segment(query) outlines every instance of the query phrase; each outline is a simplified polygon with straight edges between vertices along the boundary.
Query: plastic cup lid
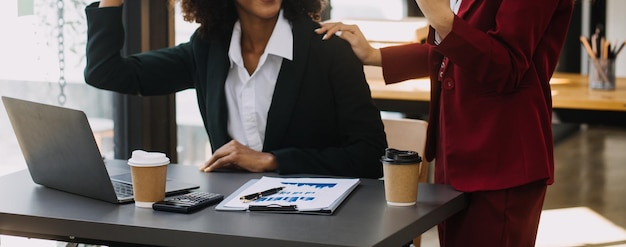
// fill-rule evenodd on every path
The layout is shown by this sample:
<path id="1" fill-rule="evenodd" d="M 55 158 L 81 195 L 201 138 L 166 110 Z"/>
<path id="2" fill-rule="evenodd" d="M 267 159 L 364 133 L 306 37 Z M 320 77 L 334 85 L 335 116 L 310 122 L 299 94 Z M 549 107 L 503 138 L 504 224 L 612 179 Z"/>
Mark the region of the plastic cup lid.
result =
<path id="1" fill-rule="evenodd" d="M 418 163 L 422 161 L 422 159 L 417 152 L 413 151 L 398 150 L 393 148 L 388 148 L 385 150 L 385 154 L 381 159 L 382 162 L 397 164 L 411 164 Z"/>
<path id="2" fill-rule="evenodd" d="M 156 152 L 148 152 L 141 150 L 134 150 L 131 157 L 128 161 L 128 165 L 139 166 L 152 166 L 156 165 L 169 164 L 170 160 L 164 153 Z"/>

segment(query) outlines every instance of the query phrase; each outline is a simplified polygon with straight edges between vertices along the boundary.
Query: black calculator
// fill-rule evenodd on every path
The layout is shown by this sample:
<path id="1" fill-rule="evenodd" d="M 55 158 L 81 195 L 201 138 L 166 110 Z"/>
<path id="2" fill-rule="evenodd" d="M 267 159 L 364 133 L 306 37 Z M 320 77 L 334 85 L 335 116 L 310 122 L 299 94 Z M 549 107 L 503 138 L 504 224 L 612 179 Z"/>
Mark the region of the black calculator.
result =
<path id="1" fill-rule="evenodd" d="M 165 200 L 154 203 L 151 207 L 155 210 L 183 213 L 189 213 L 194 212 L 207 207 L 218 203 L 223 199 L 223 195 L 216 193 L 200 191 L 195 191 L 184 194 L 166 198 Z"/>

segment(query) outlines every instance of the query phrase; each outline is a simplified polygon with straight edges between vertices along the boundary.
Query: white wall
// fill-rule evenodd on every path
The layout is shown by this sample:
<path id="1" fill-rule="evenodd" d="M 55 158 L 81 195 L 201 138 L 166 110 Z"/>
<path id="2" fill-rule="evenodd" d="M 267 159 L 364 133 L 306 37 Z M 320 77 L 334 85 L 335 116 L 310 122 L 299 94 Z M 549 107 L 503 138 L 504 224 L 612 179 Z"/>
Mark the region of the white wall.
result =
<path id="1" fill-rule="evenodd" d="M 626 1 L 622 0 L 607 0 L 606 33 L 607 39 L 612 42 L 616 41 L 621 42 L 626 41 L 626 16 L 623 11 L 626 10 Z M 622 77 L 626 77 L 626 49 L 625 47 L 618 56 L 616 60 L 616 75 Z"/>
<path id="2" fill-rule="evenodd" d="M 406 1 L 402 0 L 383 0 L 385 1 L 377 0 L 332 0 L 331 19 L 337 20 L 346 19 L 365 19 L 388 20 L 400 20 L 406 17 L 407 11 Z"/>

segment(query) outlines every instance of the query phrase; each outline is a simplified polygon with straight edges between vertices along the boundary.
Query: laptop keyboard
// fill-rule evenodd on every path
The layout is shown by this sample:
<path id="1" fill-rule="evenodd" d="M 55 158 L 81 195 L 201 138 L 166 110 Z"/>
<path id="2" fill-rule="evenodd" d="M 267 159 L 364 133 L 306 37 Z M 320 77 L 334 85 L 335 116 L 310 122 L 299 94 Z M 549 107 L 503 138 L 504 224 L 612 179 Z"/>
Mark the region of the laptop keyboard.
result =
<path id="1" fill-rule="evenodd" d="M 133 195 L 133 191 L 132 184 L 124 183 L 119 181 L 113 180 L 112 179 L 113 186 L 115 190 L 116 195 L 121 198 L 128 197 L 132 197 Z"/>

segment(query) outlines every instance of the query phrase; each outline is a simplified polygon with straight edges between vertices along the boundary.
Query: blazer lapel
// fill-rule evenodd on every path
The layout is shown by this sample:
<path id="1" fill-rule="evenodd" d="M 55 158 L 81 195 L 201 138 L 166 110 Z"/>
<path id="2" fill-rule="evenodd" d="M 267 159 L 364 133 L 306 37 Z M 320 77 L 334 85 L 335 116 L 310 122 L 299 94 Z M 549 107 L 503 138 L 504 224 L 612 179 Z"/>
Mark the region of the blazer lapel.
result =
<path id="1" fill-rule="evenodd" d="M 473 7 L 474 3 L 477 0 L 462 0 L 461 5 L 457 14 L 459 17 L 463 18 L 465 14 L 469 12 L 469 10 Z"/>
<path id="2" fill-rule="evenodd" d="M 202 89 L 206 94 L 204 98 L 207 109 L 205 120 L 211 141 L 214 148 L 218 148 L 225 144 L 232 139 L 229 135 L 227 129 L 228 110 L 225 95 L 224 87 L 226 79 L 228 73 L 229 61 L 227 52 L 228 48 L 228 42 L 218 38 L 212 40 L 208 50 L 206 68 L 206 79 L 207 83 L 202 86 L 207 87 Z M 227 35 L 228 40 L 230 40 L 230 35 Z"/>
<path id="3" fill-rule="evenodd" d="M 293 33 L 294 52 L 293 61 L 283 59 L 282 64 L 277 81 L 268 115 L 264 145 L 264 150 L 272 150 L 279 146 L 285 134 L 293 112 L 296 106 L 300 88 L 308 59 L 308 53 L 310 41 L 310 36 L 314 34 L 314 29 L 313 22 L 302 16 L 293 21 L 292 27 Z"/>

